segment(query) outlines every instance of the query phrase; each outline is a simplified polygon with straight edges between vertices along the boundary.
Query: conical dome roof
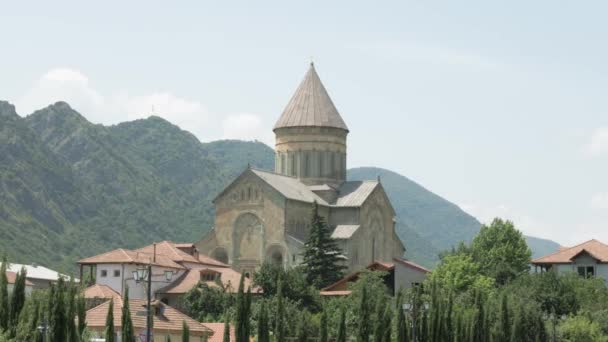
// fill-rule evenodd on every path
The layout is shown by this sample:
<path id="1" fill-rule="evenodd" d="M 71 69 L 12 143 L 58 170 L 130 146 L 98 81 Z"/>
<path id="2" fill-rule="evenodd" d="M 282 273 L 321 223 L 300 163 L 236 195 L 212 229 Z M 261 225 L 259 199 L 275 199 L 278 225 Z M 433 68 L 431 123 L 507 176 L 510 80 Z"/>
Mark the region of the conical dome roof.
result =
<path id="1" fill-rule="evenodd" d="M 313 63 L 311 63 L 310 68 L 280 117 L 273 128 L 276 129 L 288 127 L 330 127 L 342 129 L 348 131 L 348 128 L 335 107 L 333 103 L 315 70 Z"/>

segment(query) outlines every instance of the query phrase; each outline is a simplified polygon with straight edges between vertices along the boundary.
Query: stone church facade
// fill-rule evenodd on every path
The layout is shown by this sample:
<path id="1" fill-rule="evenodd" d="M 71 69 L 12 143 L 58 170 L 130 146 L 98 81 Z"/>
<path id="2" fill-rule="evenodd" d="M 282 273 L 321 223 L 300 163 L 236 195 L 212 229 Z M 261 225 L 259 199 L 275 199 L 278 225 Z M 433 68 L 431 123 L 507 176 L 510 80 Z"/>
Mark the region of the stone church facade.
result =
<path id="1" fill-rule="evenodd" d="M 315 200 L 319 205 L 319 210 L 332 230 L 332 236 L 341 248 L 349 271 L 360 269 L 375 261 L 392 261 L 394 257 L 402 257 L 405 249 L 395 230 L 395 212 L 379 180 L 359 181 L 347 181 L 346 176 L 347 136 L 349 132 L 312 65 L 273 129 L 276 137 L 275 171 L 271 172 L 248 168 L 242 173 L 215 198 L 215 226 L 197 244 L 199 251 L 223 262 L 231 264 L 233 268 L 246 272 L 252 271 L 267 261 L 288 267 L 298 265 L 301 261 L 302 248 L 307 238 L 312 204 Z"/>

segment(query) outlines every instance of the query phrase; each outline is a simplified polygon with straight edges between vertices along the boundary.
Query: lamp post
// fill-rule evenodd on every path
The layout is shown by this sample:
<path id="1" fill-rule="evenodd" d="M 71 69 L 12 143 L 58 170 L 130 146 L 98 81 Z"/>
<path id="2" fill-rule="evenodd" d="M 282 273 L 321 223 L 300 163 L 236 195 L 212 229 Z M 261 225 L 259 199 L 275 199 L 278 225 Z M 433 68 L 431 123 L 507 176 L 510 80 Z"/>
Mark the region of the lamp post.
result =
<path id="1" fill-rule="evenodd" d="M 424 303 L 420 308 L 419 306 L 417 298 L 413 298 L 412 303 L 404 303 L 401 308 L 406 312 L 411 312 L 412 320 L 412 342 L 418 342 L 416 334 L 417 332 L 417 323 L 418 313 L 421 309 L 422 312 L 429 310 L 429 303 Z"/>
<path id="2" fill-rule="evenodd" d="M 139 267 L 133 272 L 133 276 L 136 282 L 136 283 L 143 282 L 147 282 L 147 295 L 146 318 L 146 342 L 151 342 L 152 313 L 151 312 L 152 290 L 151 286 L 152 282 L 152 261 L 149 264 L 143 267 Z M 163 274 L 165 278 L 163 281 L 156 281 L 159 282 L 170 282 L 173 276 L 173 271 L 165 270 Z"/>

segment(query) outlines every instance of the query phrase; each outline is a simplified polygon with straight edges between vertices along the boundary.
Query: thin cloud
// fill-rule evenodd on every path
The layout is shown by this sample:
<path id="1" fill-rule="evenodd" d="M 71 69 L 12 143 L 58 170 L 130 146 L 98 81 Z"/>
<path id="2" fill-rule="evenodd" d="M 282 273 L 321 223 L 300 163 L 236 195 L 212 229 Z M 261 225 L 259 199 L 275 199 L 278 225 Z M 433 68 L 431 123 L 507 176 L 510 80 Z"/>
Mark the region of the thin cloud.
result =
<path id="1" fill-rule="evenodd" d="M 588 142 L 584 145 L 583 150 L 584 154 L 590 157 L 597 157 L 601 156 L 608 155 L 608 127 L 601 127 L 596 129 L 592 132 Z"/>

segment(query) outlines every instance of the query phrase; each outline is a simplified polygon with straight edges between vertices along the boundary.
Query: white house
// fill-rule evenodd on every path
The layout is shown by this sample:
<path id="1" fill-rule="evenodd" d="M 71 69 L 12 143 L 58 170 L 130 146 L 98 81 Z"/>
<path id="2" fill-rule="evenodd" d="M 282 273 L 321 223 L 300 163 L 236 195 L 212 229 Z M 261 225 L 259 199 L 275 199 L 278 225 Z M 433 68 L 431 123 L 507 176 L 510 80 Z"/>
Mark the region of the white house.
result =
<path id="1" fill-rule="evenodd" d="M 9 263 L 7 270 L 11 272 L 16 273 L 20 272 L 23 267 L 27 273 L 26 279 L 32 284 L 33 289 L 44 289 L 48 288 L 51 283 L 56 283 L 60 277 L 67 281 L 71 278 L 66 275 L 40 265 L 34 264 L 29 265 L 25 264 Z M 75 282 L 78 282 L 78 279 L 75 279 Z"/>
<path id="2" fill-rule="evenodd" d="M 603 279 L 608 282 L 608 245 L 597 240 L 593 239 L 572 247 L 561 247 L 558 251 L 543 257 L 533 260 L 532 263 L 536 272 L 549 271 L 555 271 L 559 273 L 575 272 L 584 277 L 597 277 Z"/>

